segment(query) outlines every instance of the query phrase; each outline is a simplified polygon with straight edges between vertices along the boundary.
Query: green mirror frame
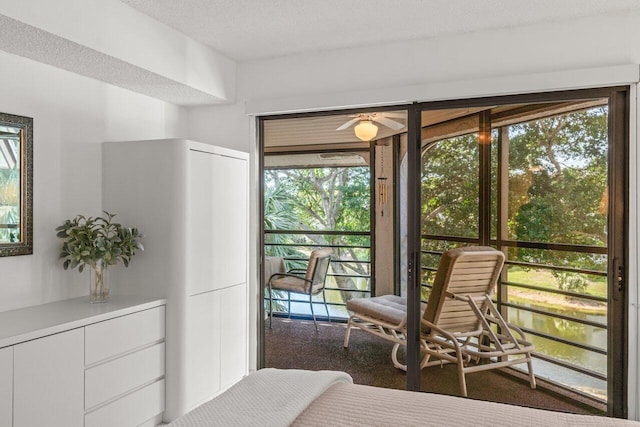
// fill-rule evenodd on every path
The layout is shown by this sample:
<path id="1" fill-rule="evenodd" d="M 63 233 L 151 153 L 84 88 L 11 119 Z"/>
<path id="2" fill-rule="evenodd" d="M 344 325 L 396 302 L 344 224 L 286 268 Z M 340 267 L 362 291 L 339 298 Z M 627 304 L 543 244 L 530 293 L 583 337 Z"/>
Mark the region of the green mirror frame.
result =
<path id="1" fill-rule="evenodd" d="M 0 257 L 33 254 L 33 118 L 0 113 Z"/>

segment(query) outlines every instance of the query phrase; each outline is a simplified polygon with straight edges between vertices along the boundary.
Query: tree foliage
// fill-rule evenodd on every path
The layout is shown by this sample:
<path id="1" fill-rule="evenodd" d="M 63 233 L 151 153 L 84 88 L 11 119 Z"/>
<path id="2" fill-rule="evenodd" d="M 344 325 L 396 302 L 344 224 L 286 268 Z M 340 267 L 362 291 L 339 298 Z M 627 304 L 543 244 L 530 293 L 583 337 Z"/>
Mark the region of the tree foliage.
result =
<path id="1" fill-rule="evenodd" d="M 334 168 L 310 168 L 265 170 L 265 230 L 357 231 L 370 232 L 370 173 L 368 167 L 336 167 Z M 300 248 L 318 246 L 369 246 L 369 236 L 351 236 L 328 234 L 269 234 L 267 242 L 277 244 L 298 244 L 299 247 L 269 245 L 266 254 L 305 257 Z M 369 251 L 365 249 L 346 247 L 334 247 L 334 260 L 348 261 L 353 260 L 368 260 Z M 366 275 L 369 271 L 362 263 L 332 262 L 332 269 L 335 273 L 344 274 Z M 345 289 L 359 289 L 352 277 L 335 277 L 338 287 Z"/>
<path id="2" fill-rule="evenodd" d="M 605 106 L 512 125 L 508 129 L 508 159 L 507 238 L 512 240 L 597 246 L 607 246 L 607 192 L 608 112 Z M 287 230 L 368 231 L 370 214 L 370 168 L 339 167 L 335 168 L 307 168 L 265 171 L 265 230 Z M 423 153 L 421 188 L 422 192 L 421 218 L 422 234 L 477 238 L 479 229 L 478 194 L 479 151 L 477 134 L 470 134 L 431 143 Z M 266 254 L 304 257 L 303 245 L 338 246 L 368 246 L 368 236 L 357 236 L 305 234 L 267 234 L 268 242 L 301 245 L 297 247 L 268 246 Z M 510 251 L 510 259 L 550 265 L 605 270 L 607 257 L 567 251 L 538 250 L 520 248 Z M 562 289 L 583 291 L 586 283 L 582 276 L 566 272 L 555 272 L 555 276 Z M 335 248 L 334 258 L 345 260 L 368 260 L 368 251 L 354 248 Z M 332 267 L 336 273 L 368 274 L 362 263 L 333 263 Z M 497 194 L 497 139 L 494 133 L 491 175 L 494 199 Z M 424 240 L 423 249 L 442 251 L 451 246 L 453 242 Z M 354 280 L 347 278 L 337 278 L 339 287 L 355 289 Z M 423 264 L 433 266 L 437 263 L 437 256 L 424 255 Z M 495 224 L 496 203 L 495 199 L 491 201 Z M 492 229 L 495 238 L 496 228 L 494 223 Z"/>
<path id="3" fill-rule="evenodd" d="M 514 212 L 510 211 L 510 232 L 518 240 L 600 246 L 606 246 L 607 242 L 607 128 L 607 111 L 604 107 L 542 120 L 512 127 L 513 135 L 510 139 L 513 169 L 511 181 L 525 180 L 530 182 L 526 195 L 520 193 L 520 198 L 524 203 Z M 588 254 L 573 252 L 541 251 L 533 257 L 530 251 L 520 250 L 519 257 L 523 260 L 564 266 L 602 270 L 606 268 L 606 259 Z M 584 292 L 587 286 L 585 278 L 573 272 L 553 272 L 562 290 Z"/>
<path id="4" fill-rule="evenodd" d="M 477 237 L 478 233 L 478 144 L 476 135 L 467 135 L 459 137 L 443 140 L 428 146 L 423 153 L 421 192 L 422 190 L 421 222 L 423 234 L 430 234 L 452 236 Z"/>
<path id="5" fill-rule="evenodd" d="M 508 128 L 508 163 L 509 177 L 507 230 L 509 239 L 536 242 L 607 246 L 607 191 L 608 112 L 606 106 L 586 110 L 513 125 Z M 422 217 L 423 233 L 472 237 L 478 236 L 478 165 L 477 136 L 473 134 L 436 142 L 425 150 L 422 175 Z M 521 249 L 514 253 L 516 260 L 552 265 L 603 270 L 607 266 L 605 257 L 566 251 Z M 561 289 L 584 291 L 586 283 L 582 276 L 565 272 L 554 272 Z M 492 187 L 496 187 L 497 156 L 493 156 Z M 446 249 L 443 244 L 427 243 L 437 250 Z M 497 149 L 497 140 L 493 139 L 492 150 Z"/>

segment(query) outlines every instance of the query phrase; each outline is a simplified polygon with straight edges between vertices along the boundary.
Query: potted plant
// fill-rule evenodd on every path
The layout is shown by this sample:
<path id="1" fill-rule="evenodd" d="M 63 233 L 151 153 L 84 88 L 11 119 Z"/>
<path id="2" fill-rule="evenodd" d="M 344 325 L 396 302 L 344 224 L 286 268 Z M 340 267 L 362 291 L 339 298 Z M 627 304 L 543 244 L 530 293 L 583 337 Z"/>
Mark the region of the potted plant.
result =
<path id="1" fill-rule="evenodd" d="M 86 265 L 91 268 L 90 281 L 90 302 L 106 302 L 109 297 L 109 289 L 106 277 L 107 267 L 122 262 L 127 268 L 136 250 L 144 250 L 140 240 L 143 236 L 137 228 L 125 227 L 113 221 L 115 214 L 104 211 L 105 217 L 86 217 L 80 214 L 56 228 L 57 236 L 63 240 L 61 252 L 59 258 L 64 259 L 63 266 L 65 270 L 77 268 L 82 273 Z"/>

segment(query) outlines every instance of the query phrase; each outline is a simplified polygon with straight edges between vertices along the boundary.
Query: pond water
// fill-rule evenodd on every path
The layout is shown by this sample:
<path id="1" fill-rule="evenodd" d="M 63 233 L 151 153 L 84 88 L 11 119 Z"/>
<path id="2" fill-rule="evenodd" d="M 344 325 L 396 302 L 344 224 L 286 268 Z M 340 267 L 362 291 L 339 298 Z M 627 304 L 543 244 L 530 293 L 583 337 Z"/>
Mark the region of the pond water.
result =
<path id="1" fill-rule="evenodd" d="M 581 324 L 577 322 L 561 319 L 517 309 L 509 308 L 509 322 L 556 337 L 588 345 L 606 351 L 607 345 L 607 331 L 603 328 Z M 545 338 L 529 335 L 528 337 L 534 344 L 537 352 L 562 361 L 606 375 L 607 371 L 607 356 L 594 351 L 577 347 Z M 534 359 L 534 370 L 536 375 L 567 386 L 605 400 L 606 400 L 607 382 L 561 366 L 538 359 Z M 525 304 L 532 308 L 571 316 L 580 319 L 605 324 L 607 321 L 606 314 L 594 314 L 571 310 L 554 309 L 530 304 Z"/>

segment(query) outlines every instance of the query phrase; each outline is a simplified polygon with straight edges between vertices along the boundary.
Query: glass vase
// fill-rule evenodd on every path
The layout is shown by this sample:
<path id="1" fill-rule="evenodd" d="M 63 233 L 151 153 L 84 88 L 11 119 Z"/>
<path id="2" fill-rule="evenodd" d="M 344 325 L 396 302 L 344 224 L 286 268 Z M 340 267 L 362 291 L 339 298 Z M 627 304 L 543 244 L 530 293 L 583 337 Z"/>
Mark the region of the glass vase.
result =
<path id="1" fill-rule="evenodd" d="M 108 265 L 101 260 L 99 260 L 90 270 L 90 303 L 100 303 L 107 302 L 109 298 Z"/>

